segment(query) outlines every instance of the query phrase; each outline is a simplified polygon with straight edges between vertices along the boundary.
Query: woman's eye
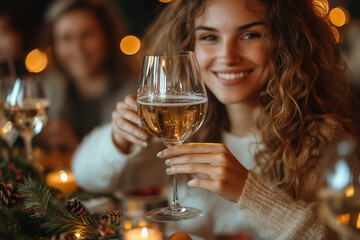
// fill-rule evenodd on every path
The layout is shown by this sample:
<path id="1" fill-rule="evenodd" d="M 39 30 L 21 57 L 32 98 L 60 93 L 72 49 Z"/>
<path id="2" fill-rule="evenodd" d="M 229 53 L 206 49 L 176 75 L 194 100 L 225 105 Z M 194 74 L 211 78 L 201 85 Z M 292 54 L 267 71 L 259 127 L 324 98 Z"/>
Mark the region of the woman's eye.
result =
<path id="1" fill-rule="evenodd" d="M 243 37 L 243 39 L 247 40 L 256 38 L 260 38 L 262 36 L 260 34 L 252 33 L 247 33 L 249 34 L 245 34 Z"/>
<path id="2" fill-rule="evenodd" d="M 218 39 L 213 35 L 207 35 L 200 38 L 202 39 L 200 40 L 213 41 Z"/>

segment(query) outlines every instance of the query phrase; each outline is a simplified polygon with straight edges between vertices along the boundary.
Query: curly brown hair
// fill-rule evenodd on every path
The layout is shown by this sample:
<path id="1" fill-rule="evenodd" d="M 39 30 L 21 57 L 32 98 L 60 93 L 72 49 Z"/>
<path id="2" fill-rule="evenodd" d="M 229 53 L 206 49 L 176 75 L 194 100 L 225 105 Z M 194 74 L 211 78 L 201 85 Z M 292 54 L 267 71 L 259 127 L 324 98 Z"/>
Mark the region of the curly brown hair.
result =
<path id="1" fill-rule="evenodd" d="M 349 84 L 343 68 L 344 67 L 328 18 L 317 12 L 321 6 L 316 5 L 312 0 L 256 0 L 263 3 L 266 10 L 266 35 L 268 39 L 267 48 L 271 71 L 266 85 L 259 96 L 263 105 L 262 116 L 259 120 L 258 125 L 261 132 L 261 147 L 254 158 L 262 173 L 278 183 L 278 185 L 292 193 L 295 199 L 301 190 L 301 179 L 308 169 L 316 165 L 329 141 L 341 132 L 358 134 L 359 130 L 355 120 L 360 119 L 351 108 L 349 97 Z M 147 48 L 155 51 L 194 50 L 194 20 L 205 10 L 207 0 L 174 0 L 162 13 L 147 34 Z M 209 93 L 209 110 L 206 122 L 197 136 L 195 140 L 217 142 L 221 142 L 221 130 L 230 130 L 230 123 L 227 116 L 225 106 Z M 250 0 L 247 5 L 250 11 Z"/>

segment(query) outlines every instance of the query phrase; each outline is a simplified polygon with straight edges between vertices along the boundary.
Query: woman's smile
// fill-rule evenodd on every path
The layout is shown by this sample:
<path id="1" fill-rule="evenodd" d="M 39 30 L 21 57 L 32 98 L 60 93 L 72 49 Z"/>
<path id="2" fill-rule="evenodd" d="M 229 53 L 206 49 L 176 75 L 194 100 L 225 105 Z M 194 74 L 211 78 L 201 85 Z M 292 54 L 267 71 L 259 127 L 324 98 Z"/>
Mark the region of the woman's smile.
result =
<path id="1" fill-rule="evenodd" d="M 216 76 L 220 83 L 224 85 L 229 86 L 240 84 L 248 79 L 249 73 L 250 75 L 252 71 L 253 73 L 253 69 L 249 69 L 251 70 L 235 70 L 217 71 L 213 71 L 213 74 Z"/>

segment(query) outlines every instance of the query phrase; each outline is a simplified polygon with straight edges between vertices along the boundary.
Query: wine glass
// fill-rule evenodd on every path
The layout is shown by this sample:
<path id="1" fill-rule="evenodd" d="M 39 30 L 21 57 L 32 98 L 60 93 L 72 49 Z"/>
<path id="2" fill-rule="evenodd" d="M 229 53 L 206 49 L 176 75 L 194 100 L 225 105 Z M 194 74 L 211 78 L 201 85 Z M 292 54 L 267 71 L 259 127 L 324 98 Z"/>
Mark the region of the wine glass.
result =
<path id="1" fill-rule="evenodd" d="M 359 147 L 356 139 L 349 136 L 343 136 L 331 144 L 327 153 L 325 168 L 323 175 L 323 184 L 319 190 L 318 195 L 320 202 L 319 213 L 322 218 L 330 227 L 341 235 L 345 239 L 360 239 L 360 168 Z"/>
<path id="2" fill-rule="evenodd" d="M 7 92 L 12 82 L 16 77 L 15 67 L 14 63 L 11 59 L 3 57 L 1 57 L 0 60 L 0 134 L 5 141 L 10 145 L 12 145 L 16 139 L 17 135 L 16 130 L 12 127 L 12 123 L 6 119 L 3 109 L 4 103 L 5 98 L 6 100 Z"/>
<path id="3" fill-rule="evenodd" d="M 42 83 L 39 79 L 32 76 L 24 76 L 13 81 L 12 85 L 9 89 L 4 105 L 4 111 L 6 118 L 10 121 L 24 141 L 26 150 L 27 157 L 31 161 L 33 160 L 32 141 L 33 136 L 39 133 L 47 121 L 47 116 L 49 108 L 49 100 L 45 97 L 44 92 L 42 87 Z"/>
<path id="4" fill-rule="evenodd" d="M 199 129 L 203 122 L 207 111 L 207 97 L 205 85 L 200 75 L 199 67 L 194 52 L 188 51 L 182 51 L 177 53 L 165 53 L 161 55 L 148 54 L 144 56 L 140 79 L 140 84 L 137 96 L 137 102 L 138 112 L 144 127 L 153 135 L 159 139 L 168 147 L 182 144 L 188 138 Z M 177 221 L 195 218 L 204 214 L 201 210 L 194 208 L 181 206 L 178 201 L 177 184 L 177 176 L 173 175 L 173 201 L 169 207 L 156 209 L 146 213 L 145 217 L 150 220 L 163 222 L 172 221 Z"/>

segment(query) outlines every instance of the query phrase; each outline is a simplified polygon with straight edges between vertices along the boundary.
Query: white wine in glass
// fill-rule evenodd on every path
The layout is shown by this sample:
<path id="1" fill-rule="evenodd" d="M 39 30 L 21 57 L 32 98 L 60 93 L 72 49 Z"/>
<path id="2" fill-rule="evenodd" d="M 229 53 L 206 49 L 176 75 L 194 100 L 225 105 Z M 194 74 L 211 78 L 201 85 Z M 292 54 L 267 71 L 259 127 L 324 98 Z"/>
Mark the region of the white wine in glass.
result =
<path id="1" fill-rule="evenodd" d="M 14 62 L 10 59 L 9 58 L 1 57 L 0 60 L 0 134 L 5 141 L 11 146 L 14 142 L 16 139 L 17 135 L 16 131 L 13 127 L 11 121 L 8 121 L 5 116 L 3 108 L 5 99 L 6 99 L 9 88 L 16 77 L 15 66 Z"/>
<path id="2" fill-rule="evenodd" d="M 168 147 L 180 145 L 200 128 L 205 118 L 208 106 L 206 90 L 204 83 L 201 77 L 199 67 L 194 53 L 190 51 L 174 53 L 166 53 L 159 55 L 155 55 L 149 54 L 144 56 L 137 98 L 138 112 L 145 128 L 153 135 L 159 139 Z M 145 217 L 150 220 L 162 222 L 186 220 L 195 218 L 204 214 L 201 210 L 190 207 L 184 207 L 179 204 L 177 190 L 177 175 L 173 176 L 173 201 L 169 207 L 161 208 L 152 210 L 146 213 Z"/>
<path id="3" fill-rule="evenodd" d="M 6 117 L 12 124 L 24 140 L 27 156 L 29 160 L 33 160 L 32 145 L 32 138 L 42 130 L 47 121 L 47 116 L 49 109 L 49 100 L 45 98 L 41 81 L 38 79 L 28 77 L 18 78 L 14 81 L 7 95 L 6 101 L 4 103 L 4 113 Z"/>

